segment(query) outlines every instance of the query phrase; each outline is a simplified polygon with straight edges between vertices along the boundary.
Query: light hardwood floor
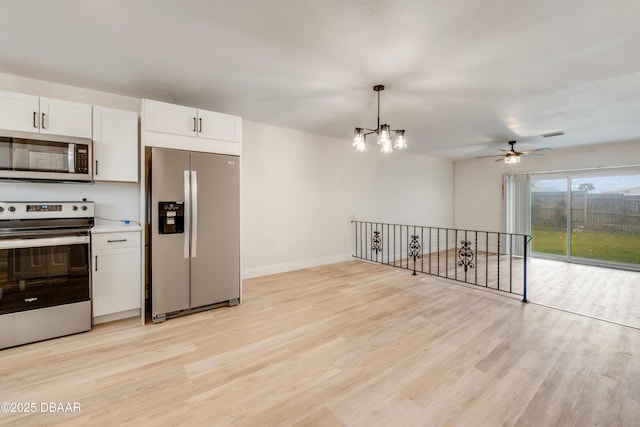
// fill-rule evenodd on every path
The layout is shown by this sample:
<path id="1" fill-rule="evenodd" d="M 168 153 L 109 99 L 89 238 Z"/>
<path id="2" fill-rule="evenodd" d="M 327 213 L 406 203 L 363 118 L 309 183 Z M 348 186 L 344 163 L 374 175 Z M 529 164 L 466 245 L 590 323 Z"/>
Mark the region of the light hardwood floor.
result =
<path id="1" fill-rule="evenodd" d="M 531 259 L 529 266 L 529 300 L 539 303 L 640 328 L 640 272 L 603 268 L 542 259 Z"/>
<path id="2" fill-rule="evenodd" d="M 91 332 L 0 351 L 0 402 L 80 402 L 81 413 L 0 414 L 0 425 L 178 425 L 265 426 L 288 425 L 323 426 L 555 426 L 636 426 L 640 424 L 640 331 L 532 304 L 524 305 L 516 298 L 488 293 L 382 265 L 353 261 L 244 281 L 244 304 L 173 319 L 162 324 L 141 326 L 134 319 L 100 325 Z"/>
<path id="3" fill-rule="evenodd" d="M 529 301 L 581 314 L 640 328 L 640 272 L 599 267 L 528 257 L 528 289 L 527 296 Z M 424 254 L 423 259 L 417 259 L 417 271 L 422 271 L 445 278 L 469 283 L 482 288 L 496 289 L 521 295 L 523 291 L 523 273 L 522 258 L 503 255 L 498 258 L 493 254 L 477 252 L 473 268 L 469 268 L 466 276 L 463 268 L 456 265 L 456 251 L 449 251 L 449 253 Z M 413 260 L 402 259 L 397 262 L 398 266 L 413 268 Z"/>

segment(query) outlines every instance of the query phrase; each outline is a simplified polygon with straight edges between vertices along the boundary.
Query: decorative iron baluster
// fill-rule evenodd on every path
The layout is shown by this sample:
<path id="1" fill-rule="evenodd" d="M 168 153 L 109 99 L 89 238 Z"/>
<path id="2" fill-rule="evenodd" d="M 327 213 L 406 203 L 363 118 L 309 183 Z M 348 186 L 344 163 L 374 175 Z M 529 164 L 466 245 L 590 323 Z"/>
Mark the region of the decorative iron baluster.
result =
<path id="1" fill-rule="evenodd" d="M 473 263 L 474 259 L 474 255 L 471 246 L 471 241 L 461 240 L 460 242 L 462 246 L 458 252 L 458 257 L 459 259 L 457 263 L 460 266 L 464 266 L 465 274 L 469 268 L 475 268 Z"/>
<path id="2" fill-rule="evenodd" d="M 382 248 L 382 240 L 379 231 L 375 231 L 373 232 L 372 245 L 372 250 L 376 253 L 376 257 Z"/>
<path id="3" fill-rule="evenodd" d="M 411 241 L 409 247 L 409 256 L 414 258 L 413 259 L 414 266 L 413 271 L 413 275 L 416 275 L 416 259 L 421 257 L 421 246 L 419 242 L 419 236 L 417 235 L 411 235 Z"/>

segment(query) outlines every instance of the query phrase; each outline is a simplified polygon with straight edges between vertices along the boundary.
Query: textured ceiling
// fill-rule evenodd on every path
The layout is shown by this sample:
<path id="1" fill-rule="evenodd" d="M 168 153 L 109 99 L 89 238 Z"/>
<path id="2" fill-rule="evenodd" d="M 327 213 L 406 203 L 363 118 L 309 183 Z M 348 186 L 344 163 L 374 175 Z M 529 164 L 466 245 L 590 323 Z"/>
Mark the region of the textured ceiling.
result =
<path id="1" fill-rule="evenodd" d="M 540 0 L 532 1 L 508 0 L 268 0 L 0 0 L 0 72 L 8 73 L 143 98 L 150 98 L 240 115 L 249 120 L 336 137 L 350 146 L 354 127 L 376 127 L 376 95 L 371 86 L 384 83 L 381 105 L 381 121 L 406 130 L 411 152 L 454 159 L 494 154 L 511 139 L 519 140 L 518 148 L 565 147 L 640 139 L 640 2 L 629 0 Z M 546 139 L 528 137 L 563 130 L 567 135 Z"/>

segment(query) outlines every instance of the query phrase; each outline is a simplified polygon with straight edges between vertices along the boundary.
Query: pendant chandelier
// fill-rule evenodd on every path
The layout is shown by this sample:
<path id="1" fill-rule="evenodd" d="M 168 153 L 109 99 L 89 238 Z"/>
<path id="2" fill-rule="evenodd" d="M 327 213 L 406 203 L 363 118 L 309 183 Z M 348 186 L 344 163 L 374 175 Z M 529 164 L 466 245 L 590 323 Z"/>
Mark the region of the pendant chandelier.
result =
<path id="1" fill-rule="evenodd" d="M 376 132 L 377 136 L 377 144 L 381 146 L 381 153 L 391 153 L 395 147 L 395 149 L 403 149 L 407 147 L 405 139 L 405 130 L 392 130 L 387 123 L 380 125 L 380 92 L 385 89 L 383 85 L 375 85 L 372 89 L 378 93 L 378 106 L 377 127 L 376 129 L 372 129 L 356 127 L 354 133 L 354 140 L 353 145 L 358 153 L 366 151 L 366 136 Z M 392 144 L 391 132 L 395 132 L 395 142 Z"/>

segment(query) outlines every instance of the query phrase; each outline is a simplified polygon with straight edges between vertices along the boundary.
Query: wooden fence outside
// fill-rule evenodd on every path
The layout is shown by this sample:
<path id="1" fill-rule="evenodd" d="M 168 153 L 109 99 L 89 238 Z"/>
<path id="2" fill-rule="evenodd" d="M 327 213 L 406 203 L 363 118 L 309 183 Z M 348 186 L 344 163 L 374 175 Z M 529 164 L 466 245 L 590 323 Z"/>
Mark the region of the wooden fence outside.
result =
<path id="1" fill-rule="evenodd" d="M 640 195 L 608 194 L 590 194 L 584 191 L 575 191 L 571 193 L 572 201 L 572 209 L 571 216 L 573 228 L 579 227 L 592 228 L 599 228 L 603 226 L 623 226 L 640 227 Z M 533 226 L 540 225 L 548 226 L 566 227 L 567 194 L 563 192 L 531 192 L 532 216 Z"/>

